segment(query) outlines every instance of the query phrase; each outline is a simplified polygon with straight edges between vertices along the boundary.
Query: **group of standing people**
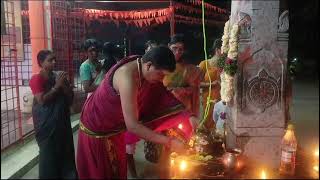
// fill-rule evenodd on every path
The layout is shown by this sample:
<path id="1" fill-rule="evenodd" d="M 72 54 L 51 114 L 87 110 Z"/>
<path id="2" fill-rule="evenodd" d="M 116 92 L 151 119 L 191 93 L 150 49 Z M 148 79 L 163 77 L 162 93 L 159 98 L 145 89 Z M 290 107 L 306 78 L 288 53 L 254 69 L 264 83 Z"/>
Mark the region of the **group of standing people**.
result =
<path id="1" fill-rule="evenodd" d="M 93 39 L 88 39 L 83 43 L 83 48 L 87 55 L 87 59 L 81 64 L 79 72 L 83 87 L 86 93 L 88 93 L 88 97 L 94 92 L 103 79 L 107 71 L 115 64 L 116 64 L 119 57 L 119 48 L 117 48 L 114 44 L 110 42 L 106 42 L 103 44 L 102 51 L 104 58 L 105 59 L 99 60 L 98 58 L 99 52 L 101 48 L 101 46 L 97 40 Z"/>
<path id="2" fill-rule="evenodd" d="M 104 44 L 102 50 L 105 58 L 101 61 L 97 60 L 100 47 L 99 43 L 93 39 L 85 40 L 84 47 L 88 58 L 80 65 L 80 76 L 85 92 L 89 94 L 81 112 L 76 162 L 75 160 L 69 108 L 72 102 L 73 94 L 68 75 L 63 72 L 57 73 L 52 70 L 56 60 L 53 52 L 46 50 L 39 51 L 38 60 L 41 71 L 32 77 L 30 85 L 36 100 L 33 107 L 33 116 L 37 141 L 40 149 L 39 178 L 127 178 L 127 159 L 130 172 L 135 175 L 133 156 L 136 142 L 141 138 L 156 143 L 164 145 L 168 150 L 172 149 L 177 152 L 185 152 L 187 145 L 175 138 L 163 135 L 161 131 L 174 127 L 183 122 L 187 135 L 189 138 L 199 123 L 198 111 L 193 104 L 195 104 L 192 94 L 201 86 L 206 89 L 208 85 L 206 76 L 212 76 L 213 81 L 214 93 L 219 90 L 218 73 L 215 69 L 215 59 L 208 60 L 211 70 L 207 74 L 202 62 L 199 68 L 194 65 L 185 63 L 185 43 L 182 35 L 174 35 L 167 46 L 159 45 L 153 41 L 147 41 L 144 56 L 135 55 L 126 57 L 120 60 L 116 46 L 109 42 Z M 172 109 L 182 104 L 187 107 L 169 115 L 151 120 L 162 112 Z M 219 99 L 218 94 L 213 94 L 212 98 Z"/>

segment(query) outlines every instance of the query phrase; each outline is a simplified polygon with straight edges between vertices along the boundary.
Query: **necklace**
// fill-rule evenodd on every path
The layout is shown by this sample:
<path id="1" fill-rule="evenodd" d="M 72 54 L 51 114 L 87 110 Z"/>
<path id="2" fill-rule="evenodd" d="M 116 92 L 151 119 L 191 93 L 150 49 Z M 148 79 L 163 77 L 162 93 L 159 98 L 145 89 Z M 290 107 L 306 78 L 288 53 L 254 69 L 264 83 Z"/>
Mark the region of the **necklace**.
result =
<path id="1" fill-rule="evenodd" d="M 141 76 L 142 78 L 141 65 L 140 60 L 138 57 L 136 62 L 137 62 L 138 71 L 139 83 L 139 89 L 142 85 L 142 81 Z"/>

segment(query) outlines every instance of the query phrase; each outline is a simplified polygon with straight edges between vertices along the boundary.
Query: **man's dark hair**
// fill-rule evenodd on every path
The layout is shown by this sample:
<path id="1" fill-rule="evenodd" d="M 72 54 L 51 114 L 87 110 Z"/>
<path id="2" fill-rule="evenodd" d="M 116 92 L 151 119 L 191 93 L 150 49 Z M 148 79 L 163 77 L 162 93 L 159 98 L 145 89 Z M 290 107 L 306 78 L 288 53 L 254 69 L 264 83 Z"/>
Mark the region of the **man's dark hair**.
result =
<path id="1" fill-rule="evenodd" d="M 102 52 L 104 55 L 109 54 L 114 54 L 116 51 L 116 47 L 114 43 L 110 42 L 105 42 L 103 45 Z"/>
<path id="2" fill-rule="evenodd" d="M 44 61 L 47 57 L 49 55 L 53 53 L 52 51 L 45 49 L 41 50 L 40 50 L 37 55 L 37 62 L 40 67 L 42 67 L 41 64 L 41 63 L 45 62 Z"/>
<path id="3" fill-rule="evenodd" d="M 103 46 L 103 47 L 102 51 L 105 59 L 103 64 L 102 68 L 107 71 L 114 65 L 117 63 L 117 62 L 114 56 L 115 55 L 117 54 L 117 49 L 115 44 L 111 42 L 105 42 Z"/>
<path id="4" fill-rule="evenodd" d="M 101 48 L 101 44 L 95 39 L 89 39 L 85 40 L 85 41 L 82 46 L 82 49 L 86 51 L 91 47 L 94 47 L 98 50 L 102 49 Z"/>
<path id="5" fill-rule="evenodd" d="M 172 36 L 169 43 L 168 42 L 169 46 L 173 44 L 180 43 L 186 44 L 185 43 L 185 39 L 183 34 L 176 34 Z"/>
<path id="6" fill-rule="evenodd" d="M 157 45 L 159 44 L 155 41 L 153 40 L 149 40 L 145 43 L 145 47 L 144 48 L 146 49 L 153 44 Z"/>
<path id="7" fill-rule="evenodd" d="M 153 48 L 142 56 L 142 61 L 145 62 L 149 62 L 149 61 L 158 69 L 168 70 L 168 71 L 172 72 L 175 70 L 175 66 L 176 64 L 174 55 L 170 49 L 168 47 L 164 46 L 160 46 Z"/>

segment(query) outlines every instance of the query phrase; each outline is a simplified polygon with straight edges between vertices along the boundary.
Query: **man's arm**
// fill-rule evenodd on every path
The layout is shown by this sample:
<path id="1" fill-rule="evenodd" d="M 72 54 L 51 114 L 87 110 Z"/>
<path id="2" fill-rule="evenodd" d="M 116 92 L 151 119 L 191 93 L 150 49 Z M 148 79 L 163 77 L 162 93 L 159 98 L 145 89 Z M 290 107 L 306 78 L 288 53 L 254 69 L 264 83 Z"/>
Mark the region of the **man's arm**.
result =
<path id="1" fill-rule="evenodd" d="M 92 92 L 96 90 L 97 87 L 98 86 L 93 83 L 95 81 L 92 79 L 90 66 L 87 64 L 82 64 L 80 68 L 80 76 L 82 83 L 84 89 L 86 93 Z"/>
<path id="2" fill-rule="evenodd" d="M 96 90 L 98 86 L 90 80 L 84 80 L 86 81 L 82 81 L 83 87 L 86 93 L 92 92 Z"/>
<path id="3" fill-rule="evenodd" d="M 138 115 L 137 96 L 138 90 L 136 85 L 134 82 L 133 78 L 125 72 L 121 71 L 123 72 L 118 72 L 118 79 L 115 79 L 114 82 L 115 89 L 119 91 L 121 102 L 122 109 L 126 126 L 129 132 L 131 132 L 147 140 L 158 143 L 162 144 L 166 144 L 169 140 L 167 137 L 160 134 L 154 132 L 150 129 L 138 122 Z M 116 78 L 115 75 L 114 78 Z"/>

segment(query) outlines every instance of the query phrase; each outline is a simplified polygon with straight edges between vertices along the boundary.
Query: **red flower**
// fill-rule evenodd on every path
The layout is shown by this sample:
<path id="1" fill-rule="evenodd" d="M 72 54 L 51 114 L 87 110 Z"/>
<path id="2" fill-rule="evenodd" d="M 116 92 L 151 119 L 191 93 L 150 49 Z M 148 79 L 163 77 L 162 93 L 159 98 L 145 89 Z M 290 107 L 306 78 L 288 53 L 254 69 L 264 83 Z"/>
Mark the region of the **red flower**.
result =
<path id="1" fill-rule="evenodd" d="M 225 112 L 221 112 L 220 114 L 220 118 L 224 120 L 226 119 L 226 113 Z"/>
<path id="2" fill-rule="evenodd" d="M 227 57 L 226 64 L 227 64 L 231 65 L 233 61 L 232 59 L 228 58 Z"/>

